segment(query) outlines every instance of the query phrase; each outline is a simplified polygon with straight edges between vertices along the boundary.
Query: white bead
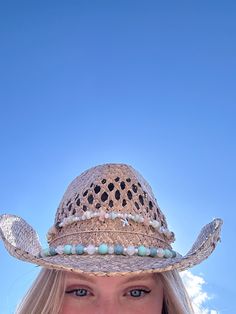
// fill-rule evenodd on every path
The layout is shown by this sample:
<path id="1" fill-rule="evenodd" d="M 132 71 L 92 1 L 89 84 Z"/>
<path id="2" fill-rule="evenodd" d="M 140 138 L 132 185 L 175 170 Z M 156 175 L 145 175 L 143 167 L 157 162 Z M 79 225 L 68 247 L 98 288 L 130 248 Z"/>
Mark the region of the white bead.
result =
<path id="1" fill-rule="evenodd" d="M 108 248 L 108 252 L 109 254 L 113 254 L 114 252 L 114 246 L 109 246 Z"/>
<path id="2" fill-rule="evenodd" d="M 133 246 L 128 246 L 126 250 L 127 254 L 131 256 L 135 254 L 135 247 Z"/>
<path id="3" fill-rule="evenodd" d="M 164 227 L 160 227 L 159 231 L 162 233 L 164 233 L 166 229 Z"/>
<path id="4" fill-rule="evenodd" d="M 64 250 L 64 246 L 63 245 L 59 245 L 61 246 L 56 247 L 55 251 L 59 254 L 63 254 Z"/>
<path id="5" fill-rule="evenodd" d="M 146 248 L 146 255 L 149 256 L 150 254 L 150 249 L 148 248 Z"/>
<path id="6" fill-rule="evenodd" d="M 68 222 L 70 222 L 70 223 L 74 221 L 74 217 L 73 216 L 69 216 L 68 218 Z"/>
<path id="7" fill-rule="evenodd" d="M 134 216 L 132 214 L 128 214 L 128 218 L 131 219 L 133 219 Z"/>
<path id="8" fill-rule="evenodd" d="M 72 254 L 76 254 L 75 247 L 73 244 L 71 251 Z"/>
<path id="9" fill-rule="evenodd" d="M 109 217 L 109 213 L 106 213 L 105 216 L 106 219 L 110 218 Z"/>
<path id="10" fill-rule="evenodd" d="M 160 247 L 157 251 L 157 256 L 159 257 L 163 257 L 164 255 L 164 250 L 161 248 Z"/>
<path id="11" fill-rule="evenodd" d="M 160 225 L 160 223 L 158 221 L 154 220 L 151 222 L 151 224 L 153 228 L 158 229 Z"/>
<path id="12" fill-rule="evenodd" d="M 96 249 L 94 245 L 88 245 L 87 248 L 87 253 L 90 255 L 94 254 L 96 251 Z"/>
<path id="13" fill-rule="evenodd" d="M 172 235 L 170 231 L 169 230 L 165 230 L 164 233 L 167 238 L 170 239 Z"/>
<path id="14" fill-rule="evenodd" d="M 87 211 L 89 212 L 84 213 L 86 214 L 86 218 L 89 219 L 91 218 L 91 212 Z"/>
<path id="15" fill-rule="evenodd" d="M 139 218 L 139 222 L 143 223 L 144 222 L 144 218 L 140 216 Z"/>

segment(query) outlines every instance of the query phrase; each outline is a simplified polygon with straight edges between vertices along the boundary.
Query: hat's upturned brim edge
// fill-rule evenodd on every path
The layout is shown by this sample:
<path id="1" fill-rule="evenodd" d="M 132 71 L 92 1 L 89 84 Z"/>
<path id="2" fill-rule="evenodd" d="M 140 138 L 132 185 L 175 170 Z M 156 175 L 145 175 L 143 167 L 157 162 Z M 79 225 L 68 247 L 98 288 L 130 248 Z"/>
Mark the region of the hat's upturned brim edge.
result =
<path id="1" fill-rule="evenodd" d="M 95 275 L 105 275 L 109 276 L 116 275 L 122 275 L 128 273 L 139 273 L 162 272 L 175 269 L 182 271 L 200 263 L 207 258 L 212 253 L 220 239 L 220 232 L 223 221 L 217 218 L 203 227 L 200 233 L 189 252 L 184 257 L 179 254 L 174 258 L 140 257 L 142 256 L 100 255 L 60 255 L 41 257 L 37 256 L 42 249 L 37 234 L 31 226 L 19 216 L 5 214 L 0 216 L 0 235 L 7 250 L 12 256 L 18 259 L 38 265 L 46 268 L 69 271 L 80 273 L 87 273 Z"/>

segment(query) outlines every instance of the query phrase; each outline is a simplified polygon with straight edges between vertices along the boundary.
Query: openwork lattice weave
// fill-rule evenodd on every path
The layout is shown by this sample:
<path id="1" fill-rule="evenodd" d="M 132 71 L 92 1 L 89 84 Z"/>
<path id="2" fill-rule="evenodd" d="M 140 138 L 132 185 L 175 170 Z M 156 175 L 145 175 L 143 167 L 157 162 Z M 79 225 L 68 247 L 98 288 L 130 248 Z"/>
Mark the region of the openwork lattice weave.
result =
<path id="1" fill-rule="evenodd" d="M 136 248 L 140 246 L 161 248 L 167 250 L 172 248 L 171 244 L 174 240 L 174 233 L 168 230 L 166 219 L 157 202 L 149 185 L 141 175 L 130 166 L 122 164 L 106 164 L 89 169 L 73 180 L 67 189 L 56 212 L 54 223 L 47 235 L 50 248 L 69 245 L 74 246 L 81 243 L 85 246 L 92 245 L 98 247 L 103 243 L 110 245 L 118 244 L 124 247 L 132 246 Z M 215 248 L 218 241 L 222 223 L 222 219 L 216 219 L 204 227 L 190 251 L 184 257 L 178 253 L 169 258 L 163 258 L 144 256 L 136 256 L 108 255 L 104 256 L 92 255 L 61 254 L 53 256 L 44 256 L 40 255 L 42 248 L 39 242 L 37 233 L 22 218 L 12 215 L 0 215 L 0 235 L 9 253 L 19 259 L 49 268 L 62 269 L 77 272 L 86 272 L 98 275 L 109 275 L 125 274 L 129 272 L 160 272 L 175 269 L 183 270 L 196 264 L 207 258 Z M 98 212 L 98 216 L 92 214 Z"/>

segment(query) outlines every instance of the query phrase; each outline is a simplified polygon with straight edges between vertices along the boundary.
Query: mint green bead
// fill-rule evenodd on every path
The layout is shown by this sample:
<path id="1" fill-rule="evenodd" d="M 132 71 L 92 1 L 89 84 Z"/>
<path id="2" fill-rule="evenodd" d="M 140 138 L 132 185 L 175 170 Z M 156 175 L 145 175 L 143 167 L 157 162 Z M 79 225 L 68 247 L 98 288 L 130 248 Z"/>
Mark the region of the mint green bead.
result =
<path id="1" fill-rule="evenodd" d="M 167 258 L 171 258 L 172 257 L 172 253 L 169 249 L 165 249 L 164 252 L 164 257 Z"/>
<path id="2" fill-rule="evenodd" d="M 50 257 L 51 256 L 57 255 L 57 253 L 54 247 L 50 247 L 49 250 Z"/>
<path id="3" fill-rule="evenodd" d="M 173 250 L 171 250 L 172 254 L 172 256 L 174 259 L 177 255 L 175 251 Z"/>
<path id="4" fill-rule="evenodd" d="M 110 218 L 114 220 L 116 217 L 117 219 L 117 214 L 113 212 L 111 213 L 110 214 Z"/>
<path id="5" fill-rule="evenodd" d="M 151 247 L 150 250 L 150 255 L 151 257 L 155 257 L 157 254 L 157 248 L 153 247 Z"/>
<path id="6" fill-rule="evenodd" d="M 98 253 L 101 254 L 107 254 L 108 252 L 108 245 L 104 244 L 100 244 L 102 245 L 99 245 L 98 249 Z"/>
<path id="7" fill-rule="evenodd" d="M 50 249 L 48 248 L 46 248 L 42 250 L 43 255 L 46 256 L 50 256 Z"/>
<path id="8" fill-rule="evenodd" d="M 78 244 L 75 249 L 76 253 L 76 254 L 80 255 L 84 253 L 84 245 L 80 244 Z"/>
<path id="9" fill-rule="evenodd" d="M 70 255 L 72 250 L 72 246 L 70 245 L 65 245 L 63 251 L 65 254 Z"/>
<path id="10" fill-rule="evenodd" d="M 138 255 L 143 256 L 147 255 L 146 254 L 146 247 L 142 245 L 138 247 Z"/>

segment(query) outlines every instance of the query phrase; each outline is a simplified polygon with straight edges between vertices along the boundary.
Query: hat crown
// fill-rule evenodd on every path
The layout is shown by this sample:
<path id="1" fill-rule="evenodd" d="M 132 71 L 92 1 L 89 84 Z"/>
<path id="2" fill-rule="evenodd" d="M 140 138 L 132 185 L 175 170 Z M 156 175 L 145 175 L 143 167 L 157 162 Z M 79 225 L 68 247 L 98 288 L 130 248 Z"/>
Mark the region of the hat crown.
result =
<path id="1" fill-rule="evenodd" d="M 0 215 L 0 236 L 10 254 L 19 259 L 31 262 L 44 267 L 80 272 L 87 272 L 95 274 L 109 275 L 124 274 L 128 272 L 159 272 L 174 269 L 183 270 L 201 262 L 211 254 L 220 238 L 220 231 L 222 223 L 222 219 L 216 219 L 204 226 L 190 251 L 184 257 L 172 250 L 171 244 L 174 240 L 174 234 L 168 230 L 165 218 L 158 205 L 149 185 L 141 175 L 130 166 L 122 164 L 106 164 L 89 169 L 72 181 L 65 193 L 59 205 L 55 218 L 55 224 L 49 229 L 47 236 L 49 247 L 42 249 L 37 234 L 31 226 L 21 218 L 14 215 Z"/>
<path id="2" fill-rule="evenodd" d="M 86 245 L 92 244 L 96 246 L 104 242 L 111 245 L 117 243 L 127 246 L 131 245 L 136 246 L 140 245 L 153 246 L 158 246 L 162 248 L 170 248 L 171 244 L 174 240 L 174 233 L 168 230 L 166 220 L 158 205 L 151 188 L 147 182 L 135 169 L 125 164 L 104 164 L 87 170 L 73 180 L 67 189 L 60 203 L 56 213 L 54 226 L 50 228 L 47 235 L 48 243 L 53 246 L 57 245 L 82 243 Z"/>
<path id="3" fill-rule="evenodd" d="M 161 225 L 166 228 L 167 225 L 165 217 L 160 209 L 154 196 L 151 188 L 147 181 L 136 170 L 130 166 L 125 164 L 104 164 L 89 169 L 74 179 L 68 187 L 59 205 L 55 218 L 55 225 L 60 223 L 66 218 L 76 216 L 81 216 L 87 211 L 95 211 L 93 212 L 103 211 L 107 213 L 112 212 L 141 215 L 143 218 L 155 220 L 159 221 Z"/>

